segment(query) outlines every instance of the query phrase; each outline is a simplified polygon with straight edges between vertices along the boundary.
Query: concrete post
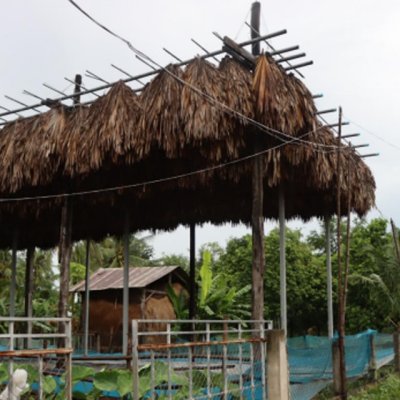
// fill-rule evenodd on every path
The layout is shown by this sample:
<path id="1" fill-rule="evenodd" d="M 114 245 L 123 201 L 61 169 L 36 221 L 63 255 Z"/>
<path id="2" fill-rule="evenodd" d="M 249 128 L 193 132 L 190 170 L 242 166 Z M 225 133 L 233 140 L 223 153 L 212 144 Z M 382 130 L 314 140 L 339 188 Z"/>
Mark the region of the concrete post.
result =
<path id="1" fill-rule="evenodd" d="M 288 362 L 285 333 L 284 330 L 267 330 L 267 371 L 268 393 L 268 400 L 289 400 L 289 383 Z"/>
<path id="2" fill-rule="evenodd" d="M 396 333 L 393 333 L 394 355 L 395 353 L 394 362 L 394 367 L 396 372 L 400 372 L 400 333 L 398 332 L 394 332 Z"/>

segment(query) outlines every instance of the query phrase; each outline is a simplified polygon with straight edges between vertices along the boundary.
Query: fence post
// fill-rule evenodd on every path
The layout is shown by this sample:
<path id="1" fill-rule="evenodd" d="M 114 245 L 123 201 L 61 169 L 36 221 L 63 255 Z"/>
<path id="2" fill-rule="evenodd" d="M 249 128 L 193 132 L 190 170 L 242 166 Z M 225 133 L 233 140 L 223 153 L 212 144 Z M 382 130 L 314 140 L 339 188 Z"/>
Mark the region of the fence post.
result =
<path id="1" fill-rule="evenodd" d="M 267 370 L 268 392 L 268 400 L 289 400 L 289 387 L 288 364 L 286 342 L 285 334 L 283 330 L 269 330 L 267 333 Z"/>
<path id="2" fill-rule="evenodd" d="M 400 372 L 400 333 L 397 331 L 393 333 L 394 355 L 395 353 L 394 362 L 394 367 L 396 372 Z"/>
<path id="3" fill-rule="evenodd" d="M 369 379 L 373 382 L 377 380 L 377 369 L 376 356 L 375 341 L 375 337 L 374 333 L 369 335 L 370 345 L 370 350 L 369 371 Z"/>
<path id="4" fill-rule="evenodd" d="M 133 391 L 133 400 L 139 400 L 139 365 L 138 344 L 139 344 L 138 337 L 138 324 L 137 320 L 132 320 L 132 369 Z"/>
<path id="5" fill-rule="evenodd" d="M 333 383 L 334 393 L 337 394 L 341 393 L 341 384 L 340 365 L 339 348 L 339 344 L 337 339 L 333 339 L 332 342 L 332 365 Z"/>
<path id="6" fill-rule="evenodd" d="M 66 399 L 71 400 L 72 400 L 72 355 L 73 354 L 69 353 L 66 356 L 66 363 L 65 367 L 66 371 Z M 65 340 L 64 344 L 67 349 L 71 349 L 72 351 L 72 323 L 71 319 L 68 319 L 64 324 L 66 330 L 65 331 Z"/>

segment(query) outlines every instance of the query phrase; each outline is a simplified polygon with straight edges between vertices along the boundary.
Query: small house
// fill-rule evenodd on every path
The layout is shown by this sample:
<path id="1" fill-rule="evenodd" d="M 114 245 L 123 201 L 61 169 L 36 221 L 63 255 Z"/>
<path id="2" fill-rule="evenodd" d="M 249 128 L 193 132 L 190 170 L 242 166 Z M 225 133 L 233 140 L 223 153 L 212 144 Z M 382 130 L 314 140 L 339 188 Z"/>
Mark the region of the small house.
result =
<path id="1" fill-rule="evenodd" d="M 98 350 L 107 352 L 120 351 L 122 342 L 123 312 L 123 268 L 100 268 L 89 279 L 89 335 L 96 340 Z M 175 266 L 161 266 L 159 267 L 135 267 L 129 269 L 129 319 L 162 319 L 169 320 L 177 318 L 172 305 L 167 294 L 167 285 L 171 285 L 177 294 L 186 289 L 187 275 L 182 268 Z M 85 281 L 82 281 L 72 287 L 70 292 L 81 294 L 82 314 L 82 331 L 85 314 Z M 165 324 L 146 324 L 146 330 L 159 331 L 165 330 Z M 148 341 L 159 342 L 163 338 L 151 335 Z"/>

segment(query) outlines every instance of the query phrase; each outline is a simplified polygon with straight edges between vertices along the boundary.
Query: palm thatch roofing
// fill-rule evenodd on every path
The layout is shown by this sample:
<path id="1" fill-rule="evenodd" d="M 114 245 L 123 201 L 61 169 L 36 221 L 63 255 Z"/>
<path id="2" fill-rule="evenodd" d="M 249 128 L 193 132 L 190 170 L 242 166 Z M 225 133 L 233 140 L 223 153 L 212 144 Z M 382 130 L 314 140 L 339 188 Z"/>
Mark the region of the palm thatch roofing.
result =
<path id="1" fill-rule="evenodd" d="M 11 228 L 19 226 L 19 248 L 35 245 L 42 247 L 54 246 L 59 240 L 61 208 L 64 198 L 58 194 L 86 192 L 73 197 L 73 241 L 85 238 L 99 239 L 108 234 L 122 234 L 126 209 L 130 209 L 130 230 L 153 229 L 172 229 L 181 224 L 198 223 L 251 222 L 251 177 L 255 134 L 259 135 L 264 169 L 264 216 L 274 219 L 278 214 L 278 189 L 281 184 L 286 192 L 286 218 L 300 217 L 306 220 L 314 216 L 320 217 L 335 214 L 337 175 L 337 140 L 329 129 L 321 126 L 315 116 L 316 110 L 311 94 L 301 81 L 286 72 L 268 56 L 259 56 L 255 71 L 251 72 L 233 59 L 225 56 L 218 67 L 199 58 L 184 67 L 169 66 L 146 85 L 139 95 L 120 81 L 90 106 L 67 107 L 60 105 L 40 115 L 14 121 L 0 129 L 0 222 L 4 228 L 0 232 L 0 247 L 11 246 Z M 349 193 L 352 211 L 364 215 L 374 204 L 375 183 L 371 171 L 353 149 L 339 152 L 342 159 L 342 213 L 345 213 Z M 274 130 L 256 129 L 253 120 Z"/>

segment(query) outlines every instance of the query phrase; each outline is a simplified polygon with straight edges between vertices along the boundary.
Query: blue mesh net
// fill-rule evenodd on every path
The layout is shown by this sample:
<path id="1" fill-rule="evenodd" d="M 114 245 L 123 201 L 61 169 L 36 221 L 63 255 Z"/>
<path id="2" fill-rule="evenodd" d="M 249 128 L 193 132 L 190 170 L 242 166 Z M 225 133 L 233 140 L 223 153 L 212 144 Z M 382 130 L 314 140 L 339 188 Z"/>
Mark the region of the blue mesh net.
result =
<path id="1" fill-rule="evenodd" d="M 332 341 L 337 340 L 337 336 L 332 340 L 325 337 L 304 336 L 302 337 L 289 338 L 287 342 L 292 400 L 309 400 L 325 387 L 331 383 L 333 379 L 332 366 Z M 387 364 L 394 359 L 393 340 L 392 334 L 380 334 L 372 330 L 368 330 L 356 335 L 346 336 L 345 343 L 346 374 L 348 378 L 354 378 L 362 376 L 368 372 L 372 354 L 371 343 L 372 345 L 371 337 L 374 338 L 375 355 L 377 368 Z"/>

